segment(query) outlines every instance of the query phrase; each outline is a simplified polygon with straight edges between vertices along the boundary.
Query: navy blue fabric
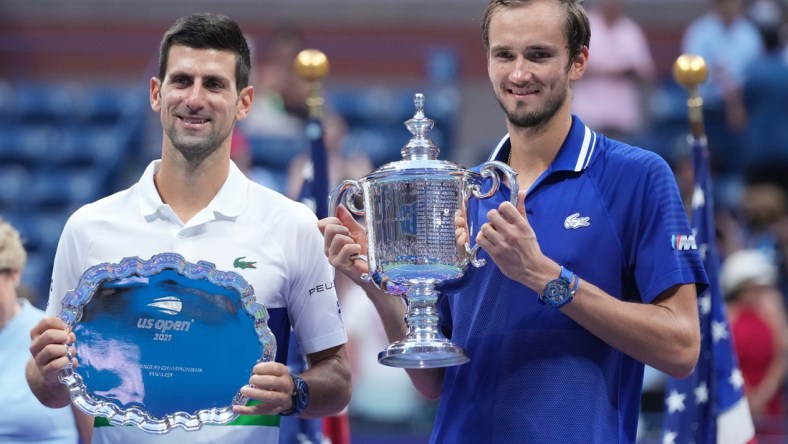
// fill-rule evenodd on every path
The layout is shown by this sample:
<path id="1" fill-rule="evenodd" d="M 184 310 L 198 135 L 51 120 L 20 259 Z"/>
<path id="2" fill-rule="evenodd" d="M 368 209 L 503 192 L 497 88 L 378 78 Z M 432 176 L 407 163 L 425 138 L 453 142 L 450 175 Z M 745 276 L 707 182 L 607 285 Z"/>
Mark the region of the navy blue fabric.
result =
<path id="1" fill-rule="evenodd" d="M 635 439 L 644 365 L 607 345 L 558 310 L 538 303 L 536 292 L 504 276 L 484 251 L 478 256 L 489 259 L 486 266 L 469 272 L 459 284 L 444 289 L 440 304 L 444 331 L 470 356 L 470 363 L 446 369 L 444 385 L 431 441 L 437 443 L 515 442 L 520 443 L 634 443 Z M 673 285 L 697 282 L 703 289 L 708 282 L 697 249 L 675 249 L 675 239 L 691 239 L 692 234 L 671 170 L 657 154 L 605 138 L 588 130 L 576 116 L 571 131 L 553 164 L 528 191 L 525 204 L 527 218 L 535 231 L 544 254 L 615 297 L 627 301 L 648 303 Z M 468 216 L 473 226 L 481 226 L 486 220 L 486 213 L 510 197 L 505 187 L 493 197 L 472 206 Z M 565 226 L 565 221 L 574 214 L 587 219 L 588 226 Z M 510 147 L 507 140 L 493 154 L 498 160 L 506 159 Z"/>

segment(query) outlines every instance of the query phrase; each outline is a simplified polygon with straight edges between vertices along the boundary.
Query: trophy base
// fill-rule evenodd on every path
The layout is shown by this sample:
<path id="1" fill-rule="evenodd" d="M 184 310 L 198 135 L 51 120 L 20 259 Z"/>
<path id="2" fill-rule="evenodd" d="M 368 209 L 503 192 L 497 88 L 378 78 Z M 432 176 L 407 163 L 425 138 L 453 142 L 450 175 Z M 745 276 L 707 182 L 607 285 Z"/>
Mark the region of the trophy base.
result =
<path id="1" fill-rule="evenodd" d="M 381 364 L 393 367 L 418 369 L 447 367 L 466 363 L 470 360 L 464 353 L 463 349 L 445 339 L 428 341 L 398 341 L 392 344 L 378 355 L 378 360 Z"/>

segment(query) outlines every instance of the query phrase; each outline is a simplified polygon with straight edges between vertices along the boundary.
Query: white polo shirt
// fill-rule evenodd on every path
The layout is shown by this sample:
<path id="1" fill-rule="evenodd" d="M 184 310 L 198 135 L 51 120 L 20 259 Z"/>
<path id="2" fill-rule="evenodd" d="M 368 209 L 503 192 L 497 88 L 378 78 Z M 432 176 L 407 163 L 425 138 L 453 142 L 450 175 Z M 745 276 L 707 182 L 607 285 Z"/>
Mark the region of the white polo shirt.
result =
<path id="1" fill-rule="evenodd" d="M 218 270 L 238 272 L 253 287 L 257 300 L 265 306 L 270 315 L 269 326 L 277 339 L 277 361 L 285 363 L 286 347 L 282 346 L 292 324 L 303 352 L 309 354 L 345 343 L 347 339 L 333 282 L 334 272 L 323 252 L 323 240 L 317 228 L 315 215 L 305 206 L 251 181 L 233 163 L 227 180 L 210 204 L 185 224 L 181 222 L 169 205 L 163 203 L 155 187 L 153 178 L 160 166 L 158 159 L 147 167 L 139 182 L 130 188 L 82 207 L 70 217 L 60 238 L 55 259 L 47 313 L 55 316 L 60 313 L 64 294 L 76 287 L 83 272 L 92 266 L 107 262 L 118 262 L 127 256 L 148 259 L 157 253 L 176 252 L 192 263 L 202 260 L 212 262 Z M 147 434 L 136 427 L 95 427 L 93 443 L 110 442 L 187 442 L 194 443 L 233 442 L 278 442 L 278 420 L 260 422 L 267 425 L 204 426 L 197 432 L 186 432 L 179 428 L 162 435 Z M 245 263 L 254 262 L 254 267 L 238 268 Z"/>

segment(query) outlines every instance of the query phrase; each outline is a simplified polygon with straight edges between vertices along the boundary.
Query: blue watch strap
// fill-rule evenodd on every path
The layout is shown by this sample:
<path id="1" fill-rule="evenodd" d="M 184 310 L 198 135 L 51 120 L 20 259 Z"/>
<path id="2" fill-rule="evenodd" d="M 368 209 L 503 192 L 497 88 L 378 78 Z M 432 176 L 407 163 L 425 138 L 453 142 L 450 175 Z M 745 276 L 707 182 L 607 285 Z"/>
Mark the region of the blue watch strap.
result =
<path id="1" fill-rule="evenodd" d="M 560 278 L 561 278 L 568 282 L 570 286 L 570 292 L 573 297 L 579 287 L 579 278 L 572 272 L 565 267 L 561 266 Z"/>

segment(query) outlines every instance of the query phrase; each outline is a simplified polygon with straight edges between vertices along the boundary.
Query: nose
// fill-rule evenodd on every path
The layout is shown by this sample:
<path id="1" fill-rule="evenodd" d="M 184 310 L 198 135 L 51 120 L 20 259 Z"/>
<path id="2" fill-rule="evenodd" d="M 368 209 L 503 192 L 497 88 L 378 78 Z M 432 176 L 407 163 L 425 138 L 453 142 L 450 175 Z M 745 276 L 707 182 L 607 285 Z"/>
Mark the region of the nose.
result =
<path id="1" fill-rule="evenodd" d="M 191 86 L 188 92 L 185 103 L 188 108 L 193 111 L 199 110 L 204 106 L 205 96 L 205 90 L 200 83 L 196 82 Z"/>
<path id="2" fill-rule="evenodd" d="M 520 83 L 528 81 L 530 79 L 531 75 L 528 62 L 522 57 L 517 57 L 517 59 L 515 60 L 513 68 L 510 74 L 510 80 L 514 83 Z"/>

